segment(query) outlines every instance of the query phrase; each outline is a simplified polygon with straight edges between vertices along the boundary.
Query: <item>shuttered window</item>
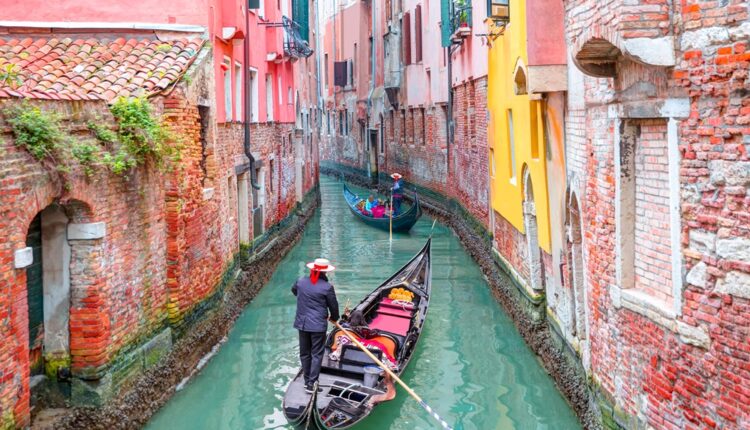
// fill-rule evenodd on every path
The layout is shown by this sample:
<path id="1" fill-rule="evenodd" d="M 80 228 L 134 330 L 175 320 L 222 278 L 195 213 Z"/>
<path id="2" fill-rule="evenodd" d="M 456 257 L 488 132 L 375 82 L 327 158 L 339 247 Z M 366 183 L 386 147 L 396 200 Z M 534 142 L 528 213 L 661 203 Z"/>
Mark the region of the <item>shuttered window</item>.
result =
<path id="1" fill-rule="evenodd" d="M 421 5 L 417 5 L 415 11 L 415 62 L 418 63 L 422 62 L 422 14 Z"/>
<path id="2" fill-rule="evenodd" d="M 309 42 L 309 13 L 308 0 L 292 0 L 292 9 L 293 19 L 299 26 L 299 31 L 300 35 L 305 41 Z"/>
<path id="3" fill-rule="evenodd" d="M 403 16 L 402 26 L 403 40 L 403 63 L 407 65 L 412 64 L 411 57 L 411 27 L 410 16 L 409 12 L 405 12 Z"/>

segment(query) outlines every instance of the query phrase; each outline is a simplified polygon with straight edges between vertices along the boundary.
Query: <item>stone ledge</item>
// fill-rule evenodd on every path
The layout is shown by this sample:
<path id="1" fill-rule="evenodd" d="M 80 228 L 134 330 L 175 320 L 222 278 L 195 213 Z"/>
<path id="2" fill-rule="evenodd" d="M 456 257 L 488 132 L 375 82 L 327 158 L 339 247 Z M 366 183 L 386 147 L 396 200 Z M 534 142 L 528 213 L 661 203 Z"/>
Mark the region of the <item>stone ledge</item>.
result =
<path id="1" fill-rule="evenodd" d="M 493 248 L 492 250 L 494 259 L 495 261 L 502 270 L 507 273 L 518 287 L 525 297 L 535 304 L 538 304 L 544 301 L 546 295 L 542 292 L 538 292 L 533 289 L 514 268 L 507 259 L 500 254 L 499 251 Z"/>
<path id="2" fill-rule="evenodd" d="M 707 328 L 703 326 L 693 326 L 677 319 L 677 314 L 671 310 L 672 305 L 666 302 L 662 301 L 650 296 L 645 292 L 634 289 L 622 289 L 615 285 L 610 285 L 610 296 L 616 309 L 624 308 L 644 316 L 651 320 L 662 327 L 678 335 L 682 343 L 693 345 L 705 349 L 710 347 L 711 339 Z"/>
<path id="3" fill-rule="evenodd" d="M 95 223 L 69 224 L 67 230 L 67 240 L 91 240 L 100 239 L 104 237 L 106 233 L 106 224 L 103 222 L 97 222 Z"/>
<path id="4" fill-rule="evenodd" d="M 33 251 L 31 247 L 27 247 L 14 251 L 14 269 L 23 269 L 33 264 Z"/>

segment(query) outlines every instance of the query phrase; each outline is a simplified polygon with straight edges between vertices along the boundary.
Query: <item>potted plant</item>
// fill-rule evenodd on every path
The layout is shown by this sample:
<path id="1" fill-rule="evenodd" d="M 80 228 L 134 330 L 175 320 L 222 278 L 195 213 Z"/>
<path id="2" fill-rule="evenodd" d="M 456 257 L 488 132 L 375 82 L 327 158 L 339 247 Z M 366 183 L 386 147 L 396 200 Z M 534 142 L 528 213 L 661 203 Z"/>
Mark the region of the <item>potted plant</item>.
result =
<path id="1" fill-rule="evenodd" d="M 458 18 L 459 23 L 459 27 L 468 27 L 469 13 L 470 9 L 468 5 L 468 0 L 456 0 L 454 3 L 454 7 L 456 11 Z"/>

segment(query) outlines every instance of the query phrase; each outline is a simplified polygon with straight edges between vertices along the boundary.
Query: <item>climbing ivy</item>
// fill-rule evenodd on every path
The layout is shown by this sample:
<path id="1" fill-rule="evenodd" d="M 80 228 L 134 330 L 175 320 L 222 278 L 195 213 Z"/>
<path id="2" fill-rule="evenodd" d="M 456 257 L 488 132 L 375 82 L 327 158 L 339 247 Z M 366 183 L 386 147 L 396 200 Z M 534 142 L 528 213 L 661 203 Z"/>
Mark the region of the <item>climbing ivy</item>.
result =
<path id="1" fill-rule="evenodd" d="M 118 124 L 117 136 L 121 146 L 120 150 L 112 157 L 113 161 L 118 163 L 118 167 L 128 168 L 145 163 L 149 158 L 161 165 L 164 161 L 176 160 L 179 155 L 179 147 L 167 144 L 176 138 L 153 114 L 151 104 L 144 98 L 129 98 L 119 97 L 110 109 Z"/>
<path id="2" fill-rule="evenodd" d="M 60 128 L 60 118 L 56 113 L 43 111 L 38 107 L 27 104 L 7 107 L 2 111 L 10 127 L 15 139 L 15 144 L 24 148 L 38 160 L 50 159 L 54 160 L 58 158 L 67 136 Z"/>
<path id="3" fill-rule="evenodd" d="M 59 173 L 70 173 L 70 167 L 65 164 L 65 160 L 75 159 L 87 177 L 93 176 L 98 166 L 104 167 L 117 175 L 126 175 L 133 168 L 151 160 L 161 167 L 170 162 L 179 160 L 179 144 L 169 144 L 179 140 L 154 116 L 150 103 L 144 98 L 118 98 L 110 109 L 118 125 L 116 132 L 96 121 L 89 121 L 87 125 L 97 141 L 74 139 L 61 129 L 59 115 L 53 112 L 44 111 L 38 107 L 25 103 L 8 107 L 2 110 L 3 116 L 10 127 L 14 136 L 16 145 L 24 148 L 38 160 L 52 163 Z"/>

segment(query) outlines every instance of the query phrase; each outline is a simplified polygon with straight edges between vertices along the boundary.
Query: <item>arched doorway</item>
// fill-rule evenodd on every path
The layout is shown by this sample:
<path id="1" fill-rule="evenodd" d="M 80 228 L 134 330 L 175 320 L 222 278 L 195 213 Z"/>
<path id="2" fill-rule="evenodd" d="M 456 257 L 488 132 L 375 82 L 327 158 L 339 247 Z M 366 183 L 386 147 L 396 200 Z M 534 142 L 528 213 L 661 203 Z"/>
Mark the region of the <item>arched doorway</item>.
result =
<path id="1" fill-rule="evenodd" d="M 26 246 L 32 249 L 33 261 L 26 269 L 26 285 L 28 309 L 29 343 L 29 363 L 32 393 L 44 385 L 45 381 L 55 382 L 68 380 L 70 373 L 70 332 L 69 328 L 71 291 L 70 274 L 71 248 L 67 239 L 67 227 L 70 219 L 62 206 L 53 203 L 37 214 L 29 224 L 26 237 Z"/>
<path id="2" fill-rule="evenodd" d="M 524 200 L 523 205 L 524 227 L 526 233 L 526 237 L 528 250 L 528 258 L 529 280 L 532 288 L 536 291 L 542 291 L 544 287 L 542 272 L 541 258 L 538 237 L 538 230 L 536 213 L 534 199 L 533 186 L 530 174 L 526 167 L 523 174 L 524 182 Z"/>
<path id="3" fill-rule="evenodd" d="M 572 288 L 571 303 L 571 332 L 574 337 L 583 340 L 587 339 L 584 268 L 582 234 L 580 210 L 576 196 L 572 195 L 569 201 L 566 231 L 567 231 L 566 243 L 568 264 L 568 279 L 565 279 Z"/>

